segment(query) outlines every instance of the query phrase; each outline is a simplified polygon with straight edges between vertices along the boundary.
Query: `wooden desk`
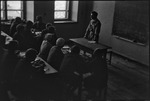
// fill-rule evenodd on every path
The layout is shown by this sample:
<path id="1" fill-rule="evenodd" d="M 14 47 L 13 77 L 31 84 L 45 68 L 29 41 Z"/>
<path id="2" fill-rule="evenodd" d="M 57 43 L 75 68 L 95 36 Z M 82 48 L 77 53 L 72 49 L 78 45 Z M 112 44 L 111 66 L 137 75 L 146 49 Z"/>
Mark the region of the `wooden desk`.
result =
<path id="1" fill-rule="evenodd" d="M 84 51 L 92 54 L 95 49 L 97 48 L 106 50 L 106 54 L 108 53 L 108 49 L 110 49 L 112 48 L 108 46 L 100 43 L 92 43 L 88 40 L 84 38 L 75 38 L 73 39 L 69 39 L 69 40 L 80 47 L 80 49 L 84 50 Z M 106 57 L 106 55 L 104 56 Z"/>
<path id="2" fill-rule="evenodd" d="M 41 58 L 39 57 L 38 57 L 34 60 L 38 60 L 38 59 L 42 60 L 45 64 L 46 66 L 44 68 L 45 74 L 48 74 L 57 73 L 58 71 L 54 69 L 54 68 Z"/>

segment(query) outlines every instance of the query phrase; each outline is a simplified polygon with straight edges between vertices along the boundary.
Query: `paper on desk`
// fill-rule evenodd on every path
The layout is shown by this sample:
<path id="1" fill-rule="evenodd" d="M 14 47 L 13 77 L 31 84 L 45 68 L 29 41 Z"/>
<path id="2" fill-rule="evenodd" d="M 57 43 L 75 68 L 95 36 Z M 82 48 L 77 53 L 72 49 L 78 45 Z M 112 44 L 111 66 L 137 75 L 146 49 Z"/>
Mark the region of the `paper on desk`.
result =
<path id="1" fill-rule="evenodd" d="M 96 43 L 96 41 L 87 41 L 90 43 Z"/>

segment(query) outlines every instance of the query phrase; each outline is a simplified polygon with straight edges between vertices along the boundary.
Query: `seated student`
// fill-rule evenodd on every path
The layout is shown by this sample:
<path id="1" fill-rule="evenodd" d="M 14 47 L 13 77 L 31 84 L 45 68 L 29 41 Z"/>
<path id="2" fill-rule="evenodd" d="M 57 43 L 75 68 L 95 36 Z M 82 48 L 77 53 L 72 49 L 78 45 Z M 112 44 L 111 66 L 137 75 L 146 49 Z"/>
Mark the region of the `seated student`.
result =
<path id="1" fill-rule="evenodd" d="M 84 83 L 85 89 L 86 87 L 89 91 L 93 91 L 93 89 L 98 89 L 101 94 L 102 89 L 106 87 L 107 85 L 108 76 L 107 67 L 107 63 L 105 58 L 103 58 L 104 54 L 105 54 L 105 50 L 97 49 L 95 49 L 93 53 L 93 59 L 86 65 L 88 65 L 87 69 L 87 73 L 85 74 L 84 75 Z M 91 97 L 95 96 L 96 95 L 91 95 Z M 94 94 L 93 92 L 92 94 Z"/>
<path id="2" fill-rule="evenodd" d="M 61 49 L 64 45 L 65 41 L 63 38 L 58 38 L 56 41 L 56 45 L 51 48 L 49 54 L 48 55 L 47 62 L 54 68 L 59 71 L 60 66 L 63 59 L 64 55 Z"/>
<path id="3" fill-rule="evenodd" d="M 52 44 L 53 45 L 57 44 L 56 43 L 57 37 L 55 31 L 55 27 L 50 24 L 52 23 L 48 23 L 46 26 L 46 29 L 43 30 L 40 37 L 38 39 L 38 44 L 37 42 L 38 46 L 41 46 L 41 44 L 46 34 L 49 33 L 53 35 L 53 40 L 54 40 Z"/>
<path id="4" fill-rule="evenodd" d="M 26 49 L 31 48 L 35 48 L 36 46 L 36 41 L 37 41 L 35 37 L 35 34 L 31 32 L 31 30 L 33 26 L 33 22 L 29 20 L 29 21 L 26 22 L 25 28 L 23 36 L 25 41 L 25 47 Z"/>
<path id="5" fill-rule="evenodd" d="M 60 67 L 60 73 L 63 79 L 67 84 L 71 84 L 72 86 L 76 88 L 77 87 L 78 87 L 81 81 L 81 77 L 80 74 L 82 74 L 84 70 L 85 64 L 85 63 L 82 57 L 79 55 L 80 51 L 79 47 L 75 45 L 71 47 L 71 53 L 69 53 L 65 55 Z"/>
<path id="6" fill-rule="evenodd" d="M 53 34 L 47 33 L 45 36 L 45 37 L 41 45 L 40 50 L 38 56 L 45 60 L 46 62 L 47 58 L 47 57 L 51 48 L 52 47 L 54 42 L 55 42 Z"/>
<path id="7" fill-rule="evenodd" d="M 23 38 L 24 30 L 24 26 L 20 24 L 19 23 L 16 27 L 17 30 L 13 37 L 13 40 L 17 40 L 19 42 L 19 46 L 18 49 L 20 50 L 24 50 L 24 36 Z"/>
<path id="8" fill-rule="evenodd" d="M 18 41 L 14 40 L 12 40 L 8 45 L 8 49 L 6 50 L 5 51 L 2 56 L 2 59 L 1 64 L 2 62 L 1 66 L 0 66 L 2 71 L 1 72 L 1 73 L 3 80 L 2 80 L 5 85 L 7 85 L 8 89 L 7 87 L 8 90 L 9 88 L 10 87 L 12 78 L 13 72 L 17 63 L 19 59 L 17 50 L 18 48 Z"/>
<path id="9" fill-rule="evenodd" d="M 56 38 L 54 39 L 57 39 L 56 32 L 55 33 L 56 30 L 54 26 L 50 23 L 47 23 L 46 25 L 46 29 L 43 30 L 41 34 L 41 37 L 44 38 L 44 36 L 48 33 L 54 34 Z"/>
<path id="10" fill-rule="evenodd" d="M 16 31 L 16 27 L 17 25 L 22 23 L 22 21 L 20 17 L 16 17 L 12 23 L 10 27 L 10 36 L 13 37 L 13 35 L 14 35 Z"/>
<path id="11" fill-rule="evenodd" d="M 42 22 L 42 16 L 36 16 L 36 21 L 33 25 L 33 29 L 36 31 L 41 31 L 45 29 L 45 23 Z"/>
<path id="12" fill-rule="evenodd" d="M 32 66 L 31 62 L 34 61 L 37 55 L 37 51 L 31 48 L 29 49 L 27 49 L 25 53 L 25 57 L 18 62 L 15 68 L 13 76 L 13 90 L 12 88 L 13 94 L 14 94 L 21 97 L 25 97 L 25 95 L 29 94 L 32 87 L 33 87 L 32 84 L 34 83 L 32 83 L 35 72 L 35 68 Z"/>

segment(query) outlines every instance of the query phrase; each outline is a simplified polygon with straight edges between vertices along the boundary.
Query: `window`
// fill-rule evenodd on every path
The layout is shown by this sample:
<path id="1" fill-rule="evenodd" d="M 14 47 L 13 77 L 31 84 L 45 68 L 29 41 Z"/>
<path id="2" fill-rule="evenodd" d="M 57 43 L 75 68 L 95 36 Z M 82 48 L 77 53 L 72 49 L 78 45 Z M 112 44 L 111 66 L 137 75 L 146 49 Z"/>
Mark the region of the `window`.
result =
<path id="1" fill-rule="evenodd" d="M 70 2 L 68 1 L 55 1 L 54 4 L 54 19 L 57 20 L 63 20 L 67 19 L 65 20 L 69 19 L 69 13 L 70 7 L 69 9 L 70 5 Z"/>
<path id="2" fill-rule="evenodd" d="M 23 1 L 1 1 L 1 20 L 10 20 L 16 18 L 14 17 L 19 17 L 23 18 L 23 14 L 24 16 L 23 11 Z"/>

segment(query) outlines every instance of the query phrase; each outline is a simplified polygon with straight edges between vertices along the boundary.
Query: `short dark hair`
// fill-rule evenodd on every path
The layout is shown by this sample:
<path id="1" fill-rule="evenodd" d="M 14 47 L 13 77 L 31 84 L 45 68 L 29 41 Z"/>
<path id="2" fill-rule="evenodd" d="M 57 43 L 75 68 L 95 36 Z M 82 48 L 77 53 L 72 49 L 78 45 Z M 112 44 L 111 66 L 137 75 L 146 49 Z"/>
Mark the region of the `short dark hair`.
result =
<path id="1" fill-rule="evenodd" d="M 96 57 L 100 57 L 105 56 L 103 55 L 107 52 L 105 51 L 107 50 L 103 49 L 96 48 L 93 53 L 93 56 Z"/>
<path id="2" fill-rule="evenodd" d="M 38 51 L 32 48 L 30 48 L 26 50 L 25 56 L 27 60 L 32 61 L 36 58 L 38 52 L 36 52 Z"/>
<path id="3" fill-rule="evenodd" d="M 95 16 L 97 17 L 98 13 L 95 11 L 90 12 Z"/>
<path id="4" fill-rule="evenodd" d="M 73 45 L 71 48 L 71 53 L 74 53 L 79 54 L 80 53 L 80 49 L 77 45 Z"/>

